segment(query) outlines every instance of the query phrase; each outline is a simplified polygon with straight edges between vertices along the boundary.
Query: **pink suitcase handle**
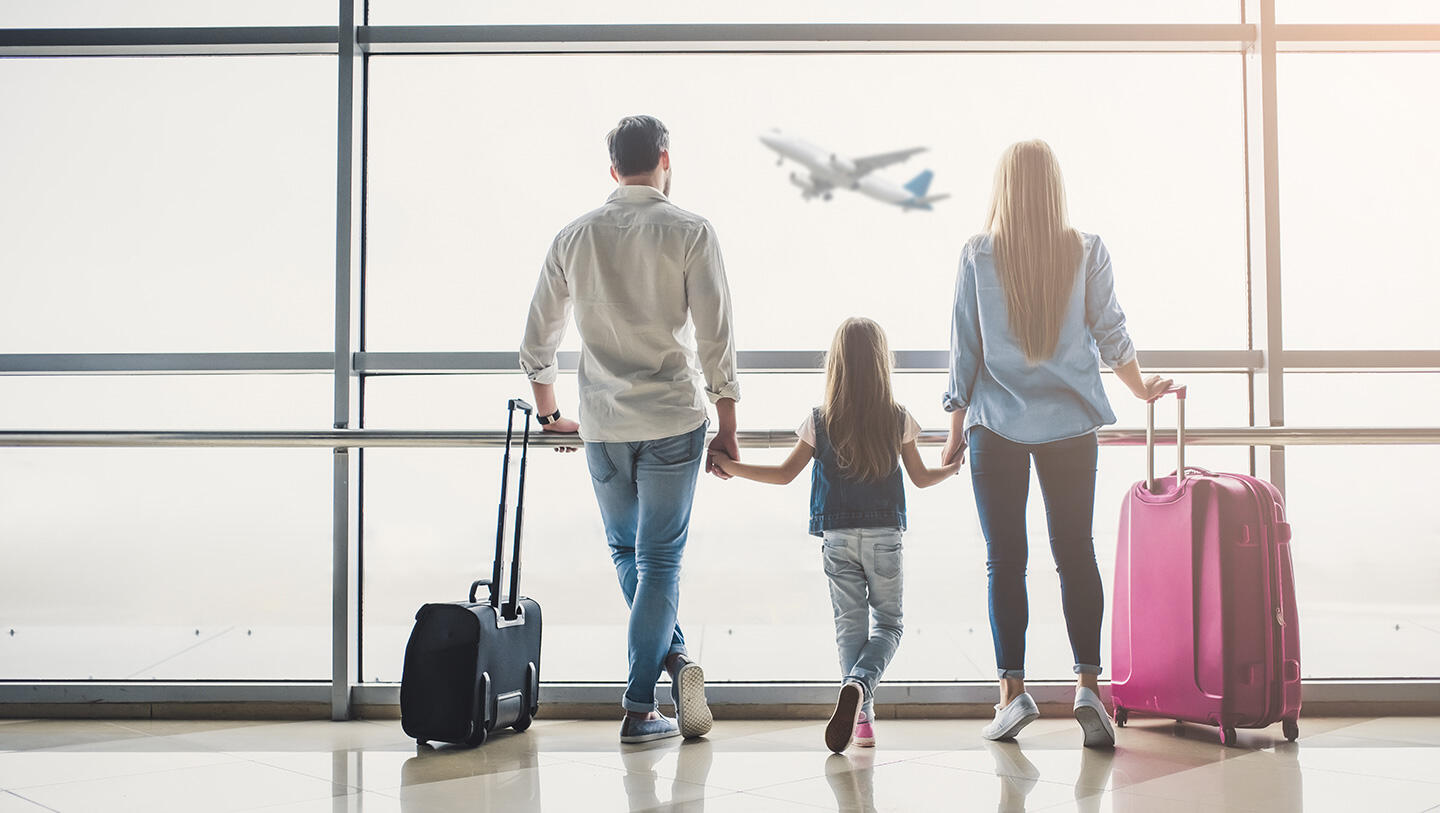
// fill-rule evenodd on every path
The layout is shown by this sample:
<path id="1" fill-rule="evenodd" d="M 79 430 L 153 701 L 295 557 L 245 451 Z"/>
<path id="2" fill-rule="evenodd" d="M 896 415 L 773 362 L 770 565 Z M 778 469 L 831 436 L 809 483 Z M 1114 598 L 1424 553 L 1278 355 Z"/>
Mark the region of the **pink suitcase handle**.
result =
<path id="1" fill-rule="evenodd" d="M 1184 450 L 1185 428 L 1185 403 L 1187 395 L 1187 386 L 1174 384 L 1147 402 L 1147 426 L 1146 430 L 1147 468 L 1146 490 L 1155 493 L 1155 403 L 1166 395 L 1175 393 L 1177 406 L 1177 436 L 1176 440 L 1177 454 L 1176 483 L 1177 488 L 1184 482 L 1186 470 Z"/>

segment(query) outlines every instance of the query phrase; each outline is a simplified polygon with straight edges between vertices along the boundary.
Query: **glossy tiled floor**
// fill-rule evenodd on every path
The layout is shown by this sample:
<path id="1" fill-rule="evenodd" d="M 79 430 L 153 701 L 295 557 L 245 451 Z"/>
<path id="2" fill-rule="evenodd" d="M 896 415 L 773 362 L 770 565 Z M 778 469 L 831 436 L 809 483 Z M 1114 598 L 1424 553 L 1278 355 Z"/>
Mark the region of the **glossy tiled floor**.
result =
<path id="1" fill-rule="evenodd" d="M 1241 733 L 1241 748 L 1220 747 L 1213 729 L 1156 721 L 1131 722 L 1113 752 L 1081 749 L 1073 720 L 1046 718 L 1027 728 L 1018 744 L 989 744 L 977 737 L 982 720 L 882 720 L 876 727 L 881 746 L 834 757 L 821 748 L 821 722 L 720 721 L 709 739 L 620 747 L 616 721 L 539 721 L 528 733 L 499 735 L 480 750 L 416 748 L 394 721 L 256 723 L 183 721 L 0 721 L 0 812 L 133 810 L 151 812 L 245 810 L 343 812 L 684 810 L 688 811 L 919 810 L 1236 811 L 1440 811 L 1440 718 L 1302 719 L 1302 739 L 1293 745 L 1280 740 L 1279 729 Z"/>

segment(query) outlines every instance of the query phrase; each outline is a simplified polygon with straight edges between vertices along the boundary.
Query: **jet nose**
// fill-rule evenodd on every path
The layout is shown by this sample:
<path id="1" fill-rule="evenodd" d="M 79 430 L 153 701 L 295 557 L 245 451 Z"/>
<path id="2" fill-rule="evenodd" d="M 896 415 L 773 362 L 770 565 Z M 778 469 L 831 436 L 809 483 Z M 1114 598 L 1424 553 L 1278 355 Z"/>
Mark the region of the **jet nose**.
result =
<path id="1" fill-rule="evenodd" d="M 779 133 L 779 129 L 772 129 L 759 134 L 758 139 L 764 144 L 771 147 L 775 146 Z"/>

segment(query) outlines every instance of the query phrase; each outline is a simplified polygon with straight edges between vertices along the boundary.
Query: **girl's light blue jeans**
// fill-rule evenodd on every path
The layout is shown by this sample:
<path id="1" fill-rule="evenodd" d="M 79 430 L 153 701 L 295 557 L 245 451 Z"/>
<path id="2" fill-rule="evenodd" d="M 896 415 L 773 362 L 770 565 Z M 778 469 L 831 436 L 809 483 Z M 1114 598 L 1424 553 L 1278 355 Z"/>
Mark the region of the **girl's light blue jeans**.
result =
<path id="1" fill-rule="evenodd" d="M 824 531 L 823 562 L 832 601 L 842 679 L 860 682 L 864 691 L 864 711 L 872 720 L 875 688 L 896 651 L 902 635 L 902 590 L 903 584 L 901 531 L 897 528 L 861 528 Z"/>
<path id="2" fill-rule="evenodd" d="M 690 432 L 651 441 L 585 444 L 587 461 L 617 576 L 630 612 L 628 639 L 629 674 L 622 704 L 627 711 L 648 712 L 656 709 L 655 688 L 666 657 L 673 652 L 685 653 L 684 637 L 677 623 L 681 562 L 687 538 L 696 481 L 704 452 L 705 424 Z"/>

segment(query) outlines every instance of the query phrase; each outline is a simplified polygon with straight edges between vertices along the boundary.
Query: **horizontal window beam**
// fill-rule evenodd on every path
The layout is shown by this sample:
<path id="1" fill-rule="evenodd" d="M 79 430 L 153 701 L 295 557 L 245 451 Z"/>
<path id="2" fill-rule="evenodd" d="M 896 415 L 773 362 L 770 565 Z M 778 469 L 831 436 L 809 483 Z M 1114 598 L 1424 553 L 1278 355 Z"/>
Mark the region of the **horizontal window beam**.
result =
<path id="1" fill-rule="evenodd" d="M 129 374 L 242 373 L 333 372 L 335 354 L 331 352 L 276 352 L 272 353 L 109 353 L 87 354 L 0 354 L 0 375 L 71 374 Z"/>
<path id="2" fill-rule="evenodd" d="M 368 429 L 329 429 L 321 430 L 100 431 L 82 430 L 54 430 L 0 431 L 0 447 L 247 448 L 431 448 L 502 447 L 505 442 L 505 432 Z M 1390 445 L 1440 445 L 1440 426 L 1426 427 L 1246 427 L 1186 428 L 1186 444 L 1201 446 Z M 738 432 L 739 445 L 749 448 L 788 448 L 796 442 L 796 434 L 789 430 L 750 430 Z M 1115 428 L 1098 430 L 1100 444 L 1113 446 L 1136 446 L 1145 444 L 1145 429 Z M 531 445 L 544 447 L 584 445 L 578 438 L 539 433 L 538 429 L 532 434 Z M 923 430 L 918 441 L 921 445 L 943 445 L 947 430 Z M 1175 431 L 1156 430 L 1156 444 L 1174 445 Z"/>
<path id="3" fill-rule="evenodd" d="M 1255 40 L 1255 26 L 1244 24 L 1072 24 L 794 23 L 695 23 L 687 24 L 595 24 L 411 26 L 370 26 L 360 29 L 361 48 L 371 54 L 432 53 L 471 53 L 780 52 L 905 52 L 1202 51 L 1241 52 Z"/>
<path id="4" fill-rule="evenodd" d="M 203 55 L 284 54 L 336 54 L 338 50 L 338 26 L 308 26 L 298 27 L 36 28 L 16 29 L 0 29 L 0 57 L 53 56 Z"/>
<path id="5" fill-rule="evenodd" d="M 328 352 L 285 352 L 277 353 L 109 353 L 87 354 L 0 354 L 0 375 L 167 373 L 253 373 L 333 371 L 333 353 Z M 511 373 L 520 370 L 517 352 L 355 352 L 353 366 L 358 375 L 443 373 Z M 1263 355 L 1260 351 L 1141 351 L 1140 363 L 1149 370 L 1212 370 L 1241 372 L 1263 368 Z M 736 361 L 742 371 L 761 372 L 816 371 L 824 369 L 824 353 L 819 350 L 741 350 Z M 907 372 L 946 371 L 949 354 L 942 350 L 902 350 L 896 352 L 897 370 Z M 572 371 L 578 367 L 579 353 L 560 352 L 557 360 L 561 369 Z"/>
<path id="6" fill-rule="evenodd" d="M 186 682 L 16 681 L 0 683 L 0 712 L 5 704 L 278 703 L 329 705 L 330 682 Z M 1433 709 L 1440 691 L 1440 682 L 1433 678 L 1377 680 L 1307 679 L 1304 683 L 1305 702 L 1327 704 L 1366 703 L 1424 704 Z M 707 699 L 713 705 L 834 705 L 833 683 L 781 682 L 708 682 Z M 878 685 L 876 701 L 886 705 L 912 705 L 993 704 L 994 681 L 952 682 L 885 682 Z M 542 704 L 595 704 L 611 707 L 624 684 L 605 682 L 542 683 Z M 400 685 L 392 683 L 367 683 L 351 685 L 352 703 L 365 706 L 398 706 Z M 1073 696 L 1074 682 L 1038 681 L 1026 685 L 1041 703 L 1069 703 Z M 1102 681 L 1102 694 L 1108 694 L 1108 681 Z"/>
<path id="7" fill-rule="evenodd" d="M 206 353 L 0 354 L 0 375 L 167 374 L 328 372 L 333 370 L 333 352 Z M 519 369 L 517 352 L 355 352 L 353 370 L 362 375 L 511 373 Z M 1281 356 L 1285 369 L 1393 370 L 1402 369 L 1427 370 L 1440 369 L 1440 350 L 1287 350 Z M 1264 369 L 1264 354 L 1258 350 L 1162 350 L 1140 352 L 1139 361 L 1146 370 L 1244 372 Z M 819 350 L 741 350 L 737 359 L 739 370 L 750 372 L 813 372 L 824 370 L 824 352 Z M 948 353 L 942 350 L 901 350 L 895 352 L 897 372 L 944 372 L 948 366 Z M 562 350 L 556 359 L 561 370 L 572 371 L 578 367 L 579 353 Z"/>
<path id="8" fill-rule="evenodd" d="M 1440 51 L 1440 24 L 1388 24 L 1376 25 L 1354 24 L 1280 24 L 1276 27 L 1276 45 L 1279 52 L 1411 52 Z"/>
<path id="9" fill-rule="evenodd" d="M 441 53 L 692 53 L 1035 52 L 1243 52 L 1254 44 L 1257 29 L 1251 24 L 927 23 L 681 23 L 673 24 L 604 24 L 359 26 L 358 42 L 370 54 Z M 0 57 L 271 54 L 335 54 L 338 50 L 338 26 L 251 26 L 219 27 L 0 28 Z M 1367 51 L 1440 51 L 1440 24 L 1281 24 L 1276 26 L 1277 48 L 1283 52 Z"/>

